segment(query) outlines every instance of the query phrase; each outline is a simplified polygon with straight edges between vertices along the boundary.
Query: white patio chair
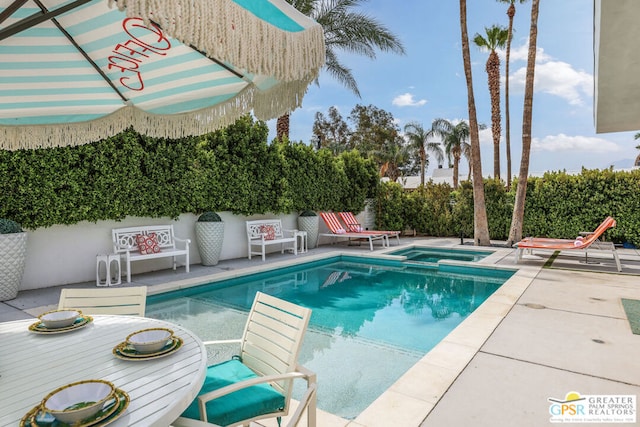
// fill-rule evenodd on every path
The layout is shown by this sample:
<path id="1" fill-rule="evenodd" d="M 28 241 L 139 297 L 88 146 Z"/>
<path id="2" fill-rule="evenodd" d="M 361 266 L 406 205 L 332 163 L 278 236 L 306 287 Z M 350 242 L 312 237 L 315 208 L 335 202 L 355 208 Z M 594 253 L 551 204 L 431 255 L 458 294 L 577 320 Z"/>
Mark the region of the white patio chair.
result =
<path id="1" fill-rule="evenodd" d="M 227 361 L 209 367 L 204 385 L 198 396 L 181 416 L 172 425 L 176 427 L 211 425 L 235 426 L 246 425 L 255 420 L 286 416 L 289 411 L 293 379 L 306 379 L 307 387 L 305 395 L 289 426 L 295 426 L 306 408 L 308 427 L 316 427 L 316 374 L 297 364 L 300 347 L 311 315 L 311 310 L 257 291 L 241 340 L 205 341 L 205 345 L 240 343 L 241 347 L 239 355 Z M 197 419 L 209 424 L 193 423 Z"/>
<path id="2" fill-rule="evenodd" d="M 74 309 L 79 310 L 88 315 L 107 314 L 145 316 L 147 289 L 146 285 L 138 287 L 126 287 L 99 289 L 83 288 L 85 289 L 71 288 L 62 289 L 59 301 L 58 309 Z"/>
<path id="3" fill-rule="evenodd" d="M 316 399 L 317 383 L 314 383 L 309 385 L 309 386 L 299 403 L 294 413 L 291 417 L 285 427 L 297 427 L 302 419 L 302 416 L 309 407 L 311 400 Z M 199 420 L 197 420 L 181 417 L 176 422 L 171 424 L 171 427 L 218 427 L 218 425 Z"/>

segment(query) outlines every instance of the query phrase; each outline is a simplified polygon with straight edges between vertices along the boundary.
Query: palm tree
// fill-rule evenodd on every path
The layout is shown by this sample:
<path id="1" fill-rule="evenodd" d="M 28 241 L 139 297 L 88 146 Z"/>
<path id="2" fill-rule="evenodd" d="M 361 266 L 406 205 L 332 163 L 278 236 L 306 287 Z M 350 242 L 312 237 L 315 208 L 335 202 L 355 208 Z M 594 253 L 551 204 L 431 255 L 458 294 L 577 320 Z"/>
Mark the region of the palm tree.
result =
<path id="1" fill-rule="evenodd" d="M 539 10 L 539 0 L 532 0 L 531 18 L 529 42 L 525 87 L 523 115 L 522 136 L 522 154 L 513 213 L 511 226 L 507 244 L 509 247 L 522 239 L 525 200 L 526 195 L 531 142 L 533 91 L 535 66 L 537 43 L 537 25 Z"/>
<path id="2" fill-rule="evenodd" d="M 640 153 L 636 158 L 634 162 L 634 166 L 640 166 Z M 636 133 L 634 137 L 635 141 L 636 140 L 640 139 L 640 133 Z M 639 150 L 640 150 L 640 145 L 637 145 L 635 148 Z"/>
<path id="3" fill-rule="evenodd" d="M 463 157 L 467 160 L 468 164 L 468 176 L 466 180 L 471 181 L 472 172 L 473 168 L 472 169 L 472 164 L 471 145 L 466 143 L 463 146 L 463 152 L 462 150 Z M 479 131 L 480 130 L 484 130 L 488 127 L 484 124 L 478 124 Z"/>
<path id="4" fill-rule="evenodd" d="M 430 130 L 425 130 L 421 124 L 417 122 L 411 122 L 404 126 L 405 134 L 409 141 L 410 148 L 416 151 L 420 160 L 420 169 L 421 185 L 424 186 L 425 182 L 425 170 L 427 165 L 429 152 L 433 153 L 438 162 L 442 162 L 444 156 L 439 142 L 431 142 L 428 140 L 435 135 L 435 130 L 433 126 Z"/>
<path id="5" fill-rule="evenodd" d="M 386 142 L 380 150 L 375 150 L 370 153 L 380 166 L 379 169 L 379 173 L 380 177 L 386 176 L 395 183 L 402 174 L 402 167 L 410 161 L 410 151 L 408 147 L 402 143 L 401 137 L 387 142 Z"/>
<path id="6" fill-rule="evenodd" d="M 470 134 L 470 129 L 467 122 L 461 121 L 454 125 L 453 123 L 445 119 L 435 119 L 433 123 L 434 133 L 442 138 L 443 144 L 448 158 L 453 160 L 453 185 L 454 189 L 458 188 L 459 165 L 461 157 L 470 153 L 470 146 L 468 142 Z"/>
<path id="7" fill-rule="evenodd" d="M 488 223 L 484 193 L 484 184 L 482 174 L 480 147 L 477 117 L 473 90 L 472 73 L 468 39 L 466 0 L 460 0 L 460 21 L 464 69 L 467 85 L 469 120 L 469 133 L 471 144 L 474 208 L 474 241 L 475 245 L 482 245 L 486 246 L 490 245 L 490 240 L 488 228 Z"/>
<path id="8" fill-rule="evenodd" d="M 506 141 L 505 150 L 507 165 L 507 190 L 509 190 L 511 186 L 511 161 L 510 138 L 510 121 L 509 98 L 509 80 L 510 58 L 511 44 L 513 33 L 513 22 L 516 11 L 515 5 L 516 1 L 521 4 L 525 3 L 528 0 L 497 0 L 498 2 L 505 3 L 509 3 L 509 7 L 507 11 L 507 15 L 509 19 L 508 34 L 506 49 L 505 80 L 505 143 Z"/>
<path id="9" fill-rule="evenodd" d="M 486 38 L 477 32 L 473 40 L 474 44 L 482 50 L 489 50 L 489 56 L 486 63 L 486 70 L 488 77 L 488 84 L 491 101 L 491 109 L 492 133 L 494 148 L 493 152 L 494 156 L 494 178 L 500 179 L 500 147 L 501 125 L 500 98 L 500 60 L 498 55 L 496 49 L 504 47 L 507 41 L 508 31 L 504 28 L 498 25 L 494 25 L 485 29 L 486 33 Z"/>
<path id="10" fill-rule="evenodd" d="M 355 9 L 368 0 L 286 0 L 302 13 L 310 17 L 322 26 L 325 38 L 326 55 L 326 61 L 323 69 L 356 95 L 361 98 L 357 83 L 350 69 L 339 62 L 338 57 L 338 51 L 363 55 L 371 59 L 376 59 L 376 50 L 405 54 L 404 47 L 397 37 L 378 21 L 372 17 Z M 276 125 L 277 137 L 289 136 L 289 114 L 279 117 Z"/>
<path id="11" fill-rule="evenodd" d="M 473 167 L 472 169 L 472 165 L 471 144 L 465 143 L 463 146 L 462 154 L 463 156 L 467 161 L 468 166 L 468 170 L 467 181 L 471 181 Z"/>

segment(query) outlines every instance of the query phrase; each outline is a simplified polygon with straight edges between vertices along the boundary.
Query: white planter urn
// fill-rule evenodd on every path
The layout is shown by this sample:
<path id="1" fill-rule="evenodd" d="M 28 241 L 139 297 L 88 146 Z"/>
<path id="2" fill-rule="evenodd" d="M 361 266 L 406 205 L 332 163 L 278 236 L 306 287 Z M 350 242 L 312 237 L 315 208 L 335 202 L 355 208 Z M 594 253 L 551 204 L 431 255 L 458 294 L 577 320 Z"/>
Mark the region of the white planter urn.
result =
<path id="1" fill-rule="evenodd" d="M 21 233 L 0 234 L 0 301 L 4 301 L 13 299 L 17 297 L 19 288 L 21 284 L 25 266 L 27 247 L 27 232 L 19 232 Z"/>
<path id="2" fill-rule="evenodd" d="M 309 249 L 317 247 L 319 228 L 319 216 L 299 216 L 297 220 L 298 226 L 298 230 L 307 232 L 307 241 Z"/>
<path id="3" fill-rule="evenodd" d="M 224 222 L 195 222 L 195 232 L 197 244 L 201 259 L 202 265 L 209 266 L 217 265 L 218 264 L 224 237 Z"/>

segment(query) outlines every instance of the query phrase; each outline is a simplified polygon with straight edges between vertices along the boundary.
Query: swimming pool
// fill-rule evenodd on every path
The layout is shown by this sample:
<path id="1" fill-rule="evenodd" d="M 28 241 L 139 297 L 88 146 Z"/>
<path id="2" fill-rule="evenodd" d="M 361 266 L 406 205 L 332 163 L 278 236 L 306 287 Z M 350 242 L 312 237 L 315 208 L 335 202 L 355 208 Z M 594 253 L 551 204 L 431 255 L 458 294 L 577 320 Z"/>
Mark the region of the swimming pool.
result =
<path id="1" fill-rule="evenodd" d="M 512 271 L 454 266 L 428 267 L 408 266 L 402 262 L 369 258 L 340 256 L 327 259 L 149 297 L 146 310 L 148 316 L 171 321 L 191 329 L 204 340 L 237 338 L 241 336 L 247 314 L 257 290 L 311 308 L 313 312 L 299 360 L 301 364 L 318 373 L 318 408 L 349 419 L 354 418 L 462 321 L 511 276 Z M 211 355 L 211 363 L 233 355 L 232 347 Z M 303 392 L 294 389 L 294 398 Z"/>
<path id="2" fill-rule="evenodd" d="M 389 255 L 405 256 L 408 261 L 424 263 L 436 263 L 442 260 L 452 260 L 470 262 L 477 262 L 492 254 L 492 251 L 486 251 L 455 249 L 420 246 L 411 246 L 411 247 L 389 252 L 385 252 Z"/>

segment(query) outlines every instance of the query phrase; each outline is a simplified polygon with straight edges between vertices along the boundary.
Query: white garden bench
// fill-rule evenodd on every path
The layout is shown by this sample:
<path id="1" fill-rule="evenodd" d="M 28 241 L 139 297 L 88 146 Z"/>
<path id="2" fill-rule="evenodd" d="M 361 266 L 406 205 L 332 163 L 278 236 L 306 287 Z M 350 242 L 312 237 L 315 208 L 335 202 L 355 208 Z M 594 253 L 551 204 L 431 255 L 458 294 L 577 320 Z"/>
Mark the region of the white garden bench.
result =
<path id="1" fill-rule="evenodd" d="M 285 245 L 292 243 L 293 252 L 297 255 L 297 239 L 296 234 L 297 230 L 283 230 L 281 220 L 279 219 L 264 219 L 259 220 L 246 221 L 246 227 L 248 243 L 248 258 L 251 259 L 252 255 L 256 254 L 261 255 L 264 262 L 265 258 L 265 247 L 269 245 L 281 244 L 281 253 L 284 253 Z M 260 246 L 260 251 L 254 251 L 253 246 Z M 290 236 L 285 237 L 284 233 L 290 234 Z"/>
<path id="2" fill-rule="evenodd" d="M 173 225 L 154 225 L 152 226 L 142 226 L 112 229 L 112 236 L 114 252 L 124 258 L 126 267 L 127 278 L 127 282 L 131 282 L 131 262 L 136 261 L 169 257 L 173 257 L 173 270 L 176 270 L 177 262 L 175 257 L 185 255 L 185 262 L 186 272 L 189 273 L 189 249 L 190 239 L 183 239 L 175 237 Z M 142 253 L 138 243 L 137 236 L 144 236 L 149 237 L 155 233 L 157 244 L 157 249 L 151 249 L 150 253 Z M 176 243 L 180 243 L 184 248 L 177 248 Z"/>

